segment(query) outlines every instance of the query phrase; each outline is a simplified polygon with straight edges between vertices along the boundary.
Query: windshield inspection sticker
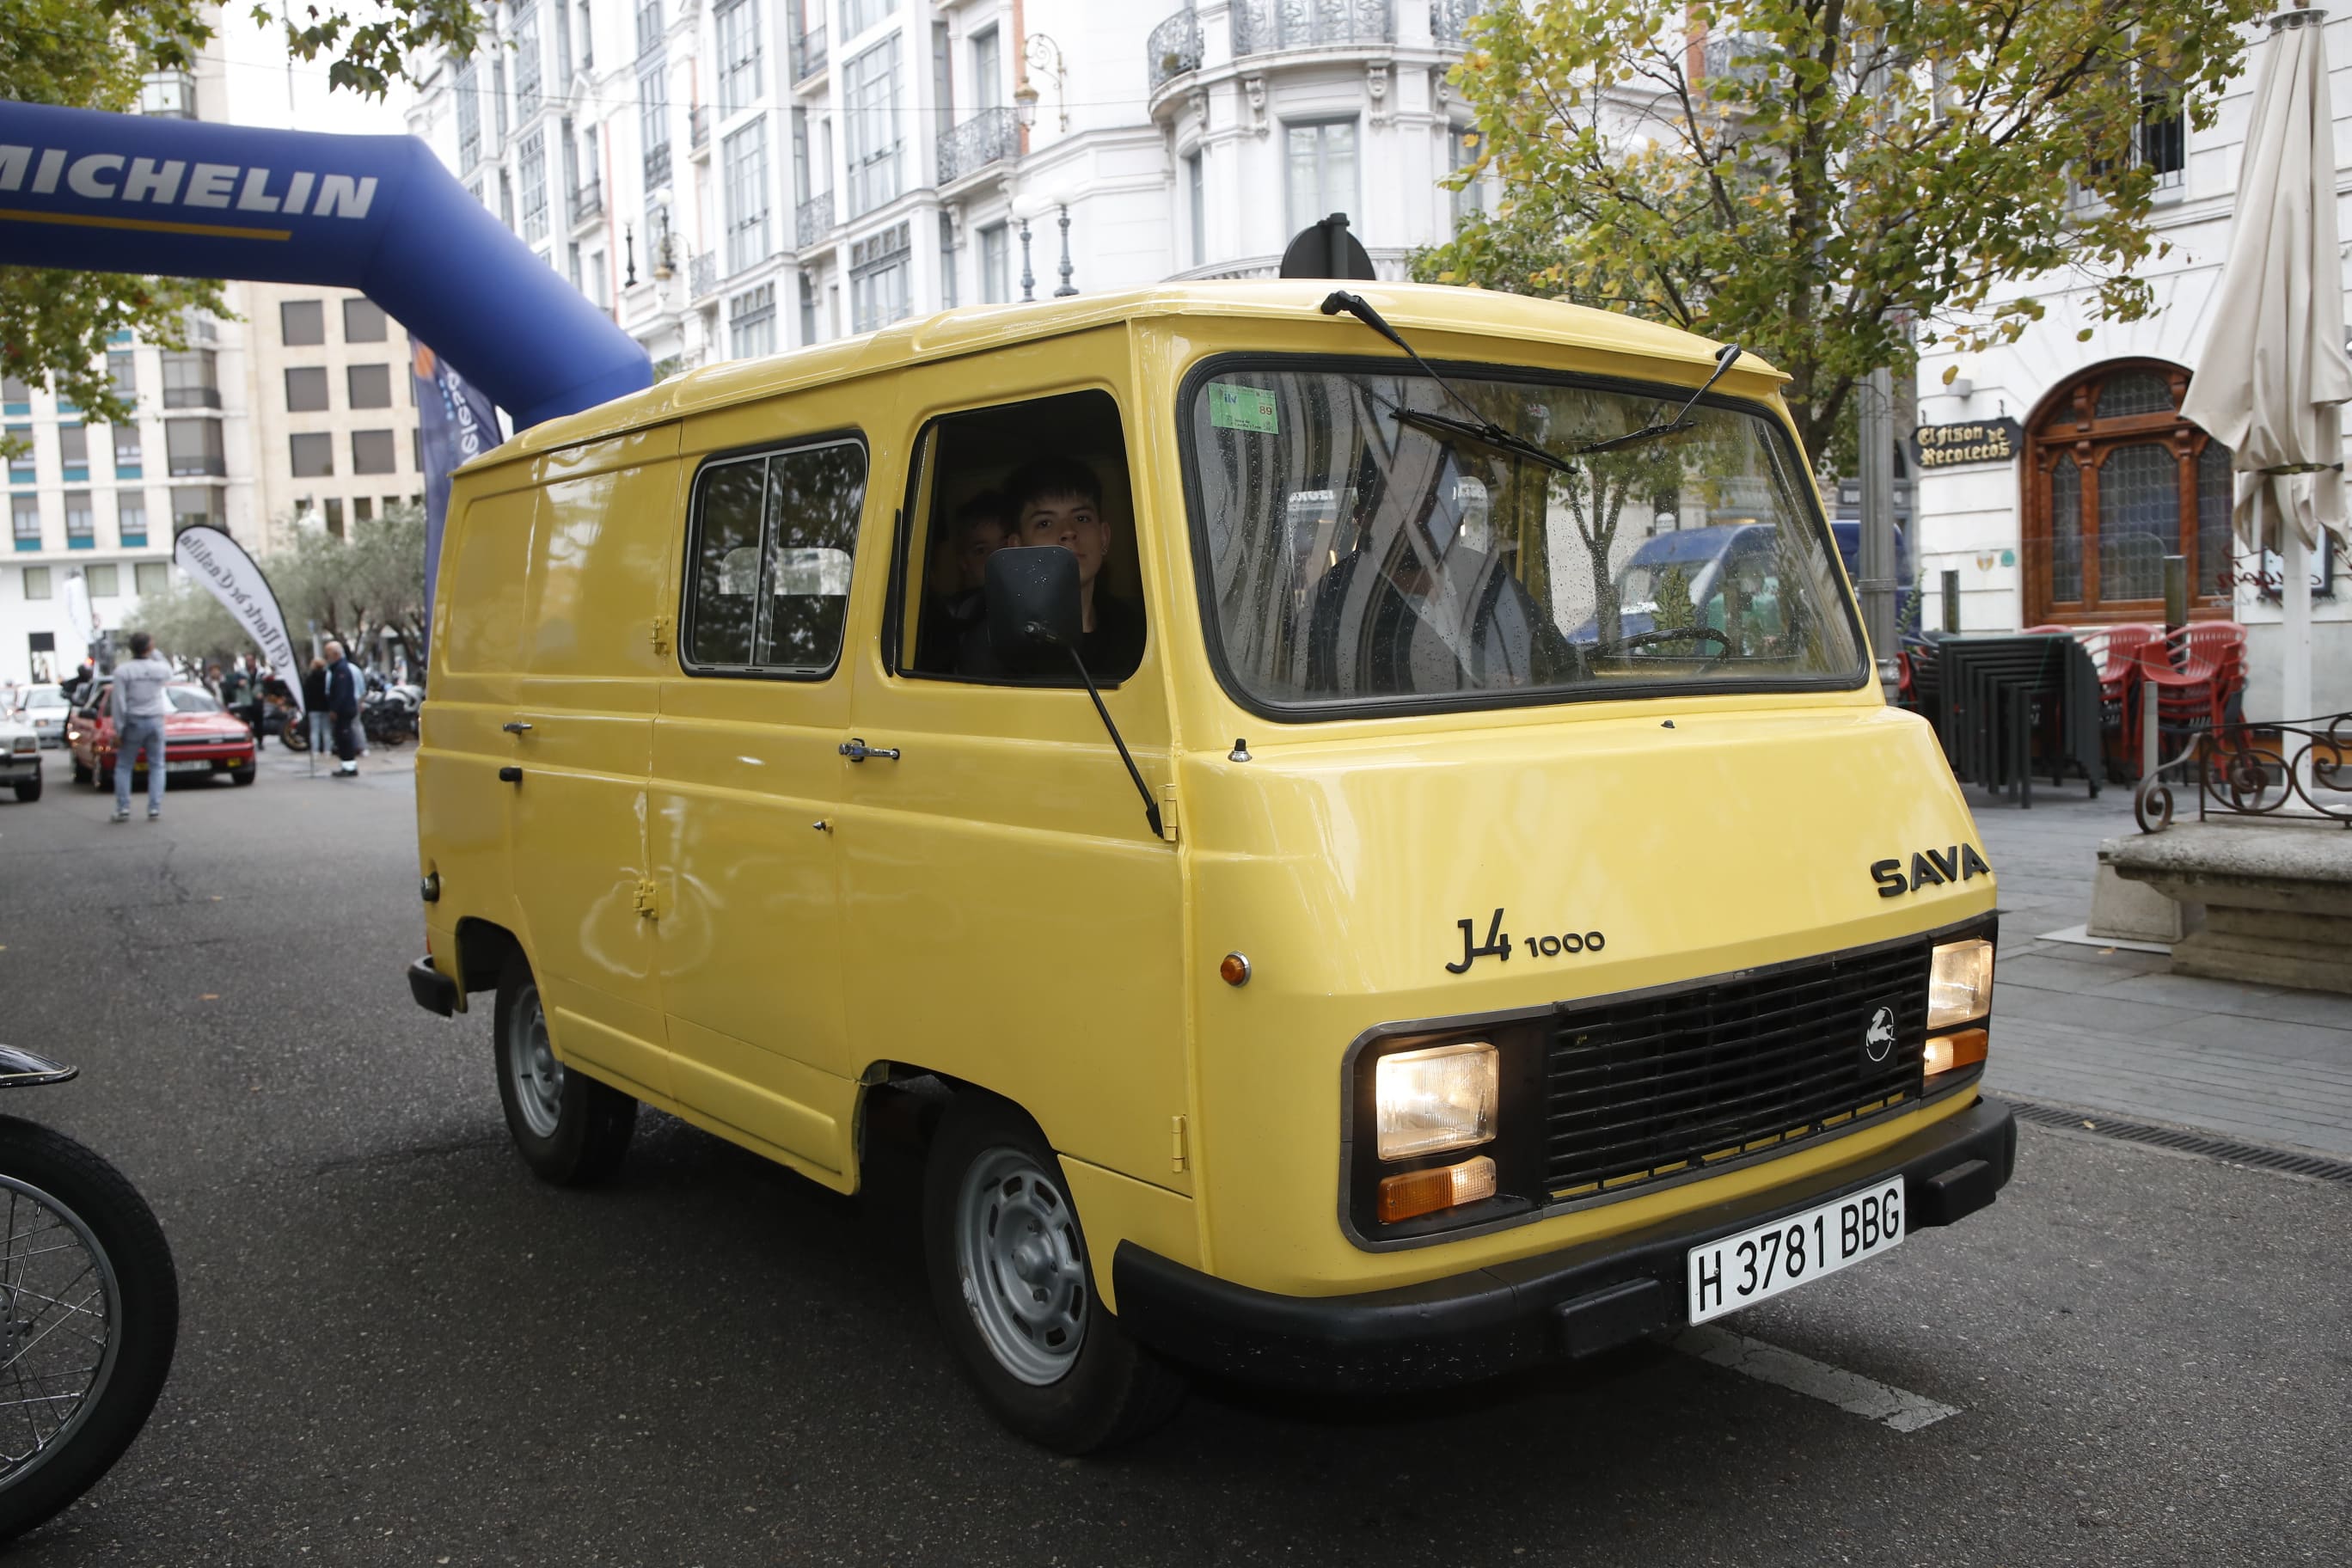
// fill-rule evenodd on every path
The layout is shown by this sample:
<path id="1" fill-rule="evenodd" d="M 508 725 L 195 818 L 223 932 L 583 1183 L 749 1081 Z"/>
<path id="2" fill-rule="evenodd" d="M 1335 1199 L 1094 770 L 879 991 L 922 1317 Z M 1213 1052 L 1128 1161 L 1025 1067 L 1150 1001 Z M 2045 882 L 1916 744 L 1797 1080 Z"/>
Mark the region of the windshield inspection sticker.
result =
<path id="1" fill-rule="evenodd" d="M 1278 434 L 1278 413 L 1275 396 L 1270 391 L 1233 384 L 1212 382 L 1206 387 L 1213 426 L 1271 434 Z"/>

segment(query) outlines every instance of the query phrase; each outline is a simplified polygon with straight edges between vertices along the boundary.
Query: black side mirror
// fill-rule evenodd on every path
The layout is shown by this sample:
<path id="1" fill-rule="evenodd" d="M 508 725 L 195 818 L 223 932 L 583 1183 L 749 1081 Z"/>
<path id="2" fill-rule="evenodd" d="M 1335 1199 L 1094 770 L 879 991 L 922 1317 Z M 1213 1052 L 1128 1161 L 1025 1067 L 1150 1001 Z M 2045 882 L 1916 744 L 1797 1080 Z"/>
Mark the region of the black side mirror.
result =
<path id="1" fill-rule="evenodd" d="M 983 588 L 990 647 L 998 662 L 1011 674 L 1061 673 L 1069 667 L 1069 651 L 1078 646 L 1084 630 L 1076 554 L 1056 546 L 1000 548 L 987 558 Z"/>

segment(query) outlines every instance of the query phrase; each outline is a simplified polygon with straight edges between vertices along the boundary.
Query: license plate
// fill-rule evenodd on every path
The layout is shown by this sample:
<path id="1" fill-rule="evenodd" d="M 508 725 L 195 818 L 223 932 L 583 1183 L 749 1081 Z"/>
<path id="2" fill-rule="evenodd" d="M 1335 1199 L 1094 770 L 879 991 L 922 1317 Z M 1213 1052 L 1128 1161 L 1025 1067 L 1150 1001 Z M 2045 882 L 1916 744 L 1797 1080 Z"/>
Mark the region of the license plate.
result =
<path id="1" fill-rule="evenodd" d="M 1694 1325 L 1753 1304 L 1892 1249 L 1902 1241 L 1904 1185 L 1899 1177 L 1760 1227 L 1692 1247 L 1686 1257 L 1689 1321 Z"/>
<path id="2" fill-rule="evenodd" d="M 170 761 L 165 767 L 168 773 L 210 772 L 214 764 L 210 762 L 203 760 Z"/>

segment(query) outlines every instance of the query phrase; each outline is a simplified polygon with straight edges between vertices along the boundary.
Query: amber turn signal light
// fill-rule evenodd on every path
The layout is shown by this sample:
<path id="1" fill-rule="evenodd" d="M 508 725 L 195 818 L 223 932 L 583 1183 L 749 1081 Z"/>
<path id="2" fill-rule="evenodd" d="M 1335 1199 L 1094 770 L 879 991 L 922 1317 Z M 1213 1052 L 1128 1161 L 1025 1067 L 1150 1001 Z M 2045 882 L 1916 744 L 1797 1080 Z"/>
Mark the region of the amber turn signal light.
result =
<path id="1" fill-rule="evenodd" d="M 1377 1210 L 1380 1223 L 1389 1224 L 1494 1196 L 1496 1189 L 1495 1163 L 1491 1157 L 1480 1156 L 1451 1166 L 1412 1172 L 1382 1179 L 1379 1186 Z"/>
<path id="2" fill-rule="evenodd" d="M 1219 966 L 1220 976 L 1227 984 L 1237 987 L 1245 984 L 1251 976 L 1251 965 L 1247 956 L 1237 952 L 1225 954 Z"/>
<path id="3" fill-rule="evenodd" d="M 1926 1043 L 1924 1067 L 1925 1075 L 1928 1079 L 1960 1068 L 1984 1063 L 1987 1058 L 1989 1033 L 1987 1029 L 1980 1027 L 1929 1038 Z"/>

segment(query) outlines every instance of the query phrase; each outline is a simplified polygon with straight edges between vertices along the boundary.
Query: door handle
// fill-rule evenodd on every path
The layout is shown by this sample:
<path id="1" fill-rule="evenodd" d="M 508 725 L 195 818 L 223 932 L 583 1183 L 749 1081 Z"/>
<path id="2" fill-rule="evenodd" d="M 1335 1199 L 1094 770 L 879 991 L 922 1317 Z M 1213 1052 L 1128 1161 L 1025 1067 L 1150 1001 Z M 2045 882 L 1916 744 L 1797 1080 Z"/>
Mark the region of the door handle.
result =
<path id="1" fill-rule="evenodd" d="M 500 767 L 498 772 L 498 777 L 500 783 L 520 784 L 523 777 L 523 771 L 520 767 L 509 765 Z"/>
<path id="2" fill-rule="evenodd" d="M 534 727 L 529 721 L 507 721 L 502 727 L 505 732 L 518 735 L 530 731 Z"/>
<path id="3" fill-rule="evenodd" d="M 839 753 L 854 763 L 861 763 L 868 757 L 873 757 L 894 761 L 900 760 L 900 751 L 897 748 L 870 747 L 860 738 L 855 738 L 838 747 Z"/>

